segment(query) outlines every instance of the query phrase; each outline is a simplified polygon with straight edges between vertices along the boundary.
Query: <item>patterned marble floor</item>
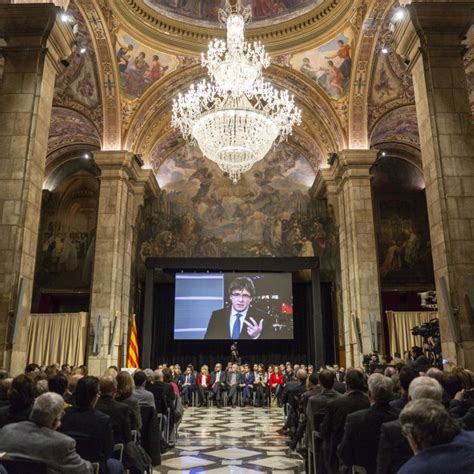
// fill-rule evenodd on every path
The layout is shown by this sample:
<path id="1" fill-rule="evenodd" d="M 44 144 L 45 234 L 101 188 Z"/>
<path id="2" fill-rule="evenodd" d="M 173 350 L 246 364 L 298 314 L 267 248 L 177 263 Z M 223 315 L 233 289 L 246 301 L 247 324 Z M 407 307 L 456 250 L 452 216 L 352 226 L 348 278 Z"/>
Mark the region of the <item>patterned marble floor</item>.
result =
<path id="1" fill-rule="evenodd" d="M 186 408 L 175 449 L 162 456 L 162 465 L 153 471 L 168 474 L 181 473 L 196 473 L 201 472 L 219 474 L 260 474 L 264 472 L 275 472 L 281 474 L 304 473 L 304 462 L 300 456 L 288 449 L 285 443 L 286 438 L 275 432 L 283 426 L 283 410 L 278 408 L 202 408 Z"/>

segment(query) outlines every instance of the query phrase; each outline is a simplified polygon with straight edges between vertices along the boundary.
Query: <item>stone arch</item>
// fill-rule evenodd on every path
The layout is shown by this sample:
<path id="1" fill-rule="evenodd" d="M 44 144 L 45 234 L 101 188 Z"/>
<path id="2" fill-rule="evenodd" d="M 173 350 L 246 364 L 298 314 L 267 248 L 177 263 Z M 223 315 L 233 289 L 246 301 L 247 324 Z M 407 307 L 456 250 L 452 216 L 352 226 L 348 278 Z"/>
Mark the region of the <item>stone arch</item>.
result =
<path id="1" fill-rule="evenodd" d="M 112 44 L 111 33 L 109 30 L 109 24 L 100 7 L 97 0 L 77 0 L 77 6 L 85 20 L 88 29 L 93 42 L 97 60 L 97 65 L 99 73 L 101 93 L 103 105 L 103 125 L 102 150 L 120 150 L 122 146 L 120 94 L 118 70 Z M 104 9 L 106 12 L 110 10 L 110 6 L 105 4 Z"/>
<path id="2" fill-rule="evenodd" d="M 349 100 L 349 121 L 348 144 L 349 148 L 354 149 L 367 149 L 369 144 L 368 129 L 368 101 L 370 80 L 374 66 L 374 56 L 379 35 L 379 27 L 393 4 L 393 0 L 373 0 L 368 7 L 361 29 L 356 49 Z"/>
<path id="3" fill-rule="evenodd" d="M 140 105 L 135 112 L 124 140 L 125 147 L 130 150 L 143 155 L 145 161 L 149 160 L 152 148 L 160 138 L 171 133 L 170 120 L 171 100 L 178 90 L 185 91 L 189 83 L 197 81 L 206 76 L 205 70 L 196 65 L 172 73 L 150 88 L 145 94 Z M 317 86 L 313 84 L 298 72 L 278 66 L 271 66 L 265 75 L 278 87 L 286 88 L 300 99 L 298 104 L 303 110 L 303 124 L 295 130 L 295 136 L 303 136 L 310 137 L 321 151 L 323 156 L 337 149 L 344 148 L 347 142 L 345 133 L 340 121 L 329 100 Z"/>

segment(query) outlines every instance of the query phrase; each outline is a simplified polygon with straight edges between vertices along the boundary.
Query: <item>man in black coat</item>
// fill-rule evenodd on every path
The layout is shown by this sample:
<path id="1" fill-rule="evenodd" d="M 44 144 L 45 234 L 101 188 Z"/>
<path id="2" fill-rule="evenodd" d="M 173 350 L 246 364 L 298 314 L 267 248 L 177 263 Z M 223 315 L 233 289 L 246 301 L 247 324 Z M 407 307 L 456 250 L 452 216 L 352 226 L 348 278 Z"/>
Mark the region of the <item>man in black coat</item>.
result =
<path id="1" fill-rule="evenodd" d="M 402 465 L 406 463 L 414 454 L 408 442 L 407 438 L 403 435 L 400 420 L 395 420 L 382 424 L 378 450 L 377 467 L 377 474 L 394 474 L 398 472 Z M 441 403 L 443 395 L 443 389 L 439 382 L 435 379 L 430 377 L 423 376 L 421 377 L 416 377 L 409 385 L 407 396 L 408 400 L 431 399 Z"/>
<path id="2" fill-rule="evenodd" d="M 130 414 L 128 405 L 124 403 L 119 402 L 114 399 L 117 391 L 117 382 L 112 376 L 105 376 L 100 379 L 100 397 L 96 404 L 96 409 L 109 416 L 112 423 L 114 443 L 116 444 L 121 443 L 126 444 L 132 440 L 130 421 Z"/>
<path id="3" fill-rule="evenodd" d="M 147 382 L 145 386 L 145 389 L 152 393 L 154 397 L 155 401 L 155 405 L 157 412 L 167 416 L 167 410 L 172 407 L 176 396 L 172 387 L 170 383 L 164 383 L 163 378 L 163 370 L 158 369 L 153 372 L 153 383 Z"/>
<path id="4" fill-rule="evenodd" d="M 228 292 L 231 306 L 214 311 L 211 316 L 204 339 L 272 339 L 274 332 L 268 314 L 258 309 L 251 306 L 252 301 L 255 296 L 255 287 L 251 278 L 245 277 L 238 277 L 230 283 Z"/>
<path id="5" fill-rule="evenodd" d="M 376 470 L 378 446 L 380 437 L 380 429 L 382 424 L 393 420 L 398 417 L 398 413 L 391 408 L 389 404 L 392 397 L 393 383 L 391 379 L 380 374 L 374 373 L 368 379 L 370 408 L 349 414 L 346 418 L 343 437 L 338 449 L 338 454 L 342 464 L 348 467 L 355 465 L 361 466 L 365 468 L 368 474 L 375 474 Z"/>
<path id="6" fill-rule="evenodd" d="M 390 401 L 390 406 L 400 413 L 401 411 L 408 402 L 408 390 L 411 382 L 418 376 L 418 372 L 416 372 L 411 366 L 406 366 L 401 368 L 399 376 L 400 383 L 401 389 L 401 397 L 398 399 Z"/>
<path id="7" fill-rule="evenodd" d="M 75 393 L 75 399 L 76 405 L 66 410 L 60 427 L 58 431 L 68 435 L 76 440 L 78 453 L 85 459 L 95 462 L 99 462 L 101 474 L 104 473 L 113 474 L 123 472 L 123 467 L 121 463 L 112 457 L 114 445 L 112 422 L 109 416 L 94 408 L 99 398 L 99 381 L 96 377 L 88 376 L 82 378 L 78 381 Z"/>
<path id="8" fill-rule="evenodd" d="M 338 472 L 338 467 L 337 448 L 343 437 L 346 418 L 350 413 L 369 408 L 369 401 L 365 391 L 365 387 L 364 374 L 359 369 L 348 369 L 345 378 L 346 392 L 344 396 L 332 400 L 326 407 L 327 413 L 320 426 L 320 435 L 323 440 L 324 465 L 327 472 Z"/>

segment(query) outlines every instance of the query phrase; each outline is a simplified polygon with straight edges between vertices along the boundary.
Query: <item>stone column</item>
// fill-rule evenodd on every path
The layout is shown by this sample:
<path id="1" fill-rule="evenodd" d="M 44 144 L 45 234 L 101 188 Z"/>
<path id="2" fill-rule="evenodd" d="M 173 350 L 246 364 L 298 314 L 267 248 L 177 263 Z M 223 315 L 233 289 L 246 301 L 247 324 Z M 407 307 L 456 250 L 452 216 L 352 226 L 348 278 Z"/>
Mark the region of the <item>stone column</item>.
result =
<path id="1" fill-rule="evenodd" d="M 462 61 L 463 49 L 461 40 L 474 19 L 474 1 L 433 1 L 428 4 L 413 2 L 409 7 L 410 16 L 399 26 L 395 36 L 399 53 L 405 58 L 413 77 L 430 227 L 430 232 L 441 332 L 443 356 L 452 362 L 474 369 L 474 316 L 466 301 L 469 281 L 474 276 L 474 134 L 464 66 Z M 451 310 L 462 340 L 455 343 L 449 324 L 449 314 Z M 442 281 L 445 281 L 449 294 L 447 298 L 442 297 Z"/>
<path id="2" fill-rule="evenodd" d="M 330 168 L 321 171 L 321 179 L 326 182 L 326 188 L 336 208 L 335 212 L 339 228 L 344 337 L 347 366 L 360 365 L 362 354 L 371 352 L 373 348 L 369 318 L 373 318 L 379 323 L 381 319 L 380 288 L 373 211 L 370 168 L 377 158 L 377 150 L 343 150 Z M 362 348 L 357 343 L 352 322 L 352 314 L 359 318 L 362 340 Z M 337 205 L 335 201 L 337 191 Z"/>
<path id="3" fill-rule="evenodd" d="M 0 365 L 9 365 L 12 373 L 22 372 L 26 363 L 26 345 L 32 292 L 45 161 L 55 78 L 61 67 L 60 60 L 71 55 L 74 39 L 70 25 L 59 20 L 60 9 L 48 4 L 25 5 L 0 5 L 0 30 L 3 43 L 0 47 L 0 54 L 4 57 L 5 63 L 0 89 Z M 21 318 L 16 343 L 12 348 L 7 342 L 7 326 L 13 323 L 13 313 L 16 303 L 20 278 L 24 279 L 27 286 L 21 305 Z"/>
<path id="4" fill-rule="evenodd" d="M 131 259 L 133 232 L 139 207 L 143 204 L 145 191 L 158 195 L 158 185 L 151 169 L 144 170 L 139 167 L 131 153 L 124 151 L 105 151 L 94 153 L 94 159 L 101 171 L 93 280 L 91 294 L 90 324 L 93 331 L 97 315 L 102 315 L 102 335 L 99 353 L 88 357 L 89 370 L 92 374 L 101 375 L 109 365 L 122 365 L 122 360 L 119 360 L 119 347 L 127 337 L 129 316 Z M 109 352 L 110 334 L 115 317 L 117 317 L 117 327 L 110 354 Z"/>

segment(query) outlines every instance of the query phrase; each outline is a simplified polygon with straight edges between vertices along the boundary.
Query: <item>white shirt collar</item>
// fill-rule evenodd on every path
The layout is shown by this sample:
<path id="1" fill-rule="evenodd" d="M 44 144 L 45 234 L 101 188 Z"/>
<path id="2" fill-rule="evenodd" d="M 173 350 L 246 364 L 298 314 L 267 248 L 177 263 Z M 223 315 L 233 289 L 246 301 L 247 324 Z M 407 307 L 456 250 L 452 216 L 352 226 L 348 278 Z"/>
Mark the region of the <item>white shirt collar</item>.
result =
<path id="1" fill-rule="evenodd" d="M 231 316 L 229 320 L 230 339 L 231 337 L 232 339 L 233 326 L 237 317 L 236 316 L 237 312 L 238 313 L 244 316 L 240 318 L 240 330 L 239 335 L 242 331 L 243 325 L 244 325 L 244 321 L 246 318 L 247 313 L 249 309 L 249 307 L 244 311 L 236 311 L 232 306 L 231 311 Z"/>

